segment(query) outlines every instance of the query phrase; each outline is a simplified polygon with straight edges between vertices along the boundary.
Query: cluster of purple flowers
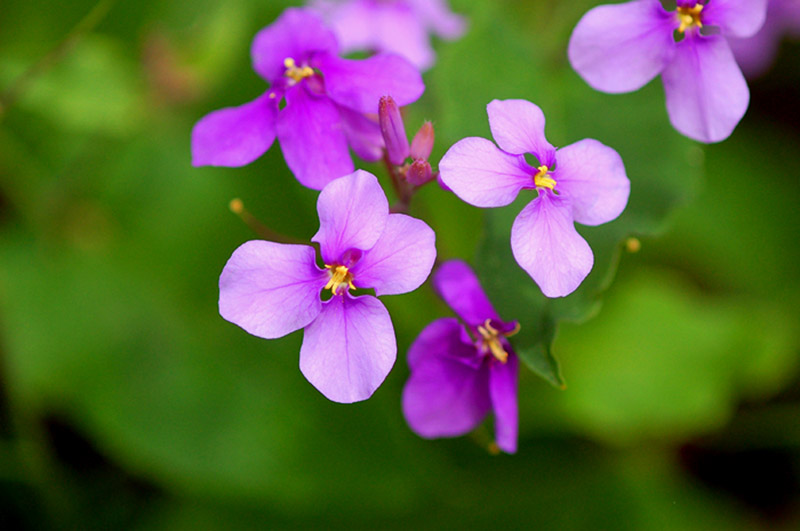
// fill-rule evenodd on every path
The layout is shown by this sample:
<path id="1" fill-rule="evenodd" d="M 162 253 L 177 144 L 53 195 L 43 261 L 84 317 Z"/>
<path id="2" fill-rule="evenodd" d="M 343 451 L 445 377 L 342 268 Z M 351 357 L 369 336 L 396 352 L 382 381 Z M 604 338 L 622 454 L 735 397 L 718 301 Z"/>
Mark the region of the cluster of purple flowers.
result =
<path id="1" fill-rule="evenodd" d="M 434 63 L 428 33 L 456 39 L 465 29 L 464 19 L 450 12 L 444 0 L 316 0 L 309 9 L 290 8 L 255 37 L 252 47 L 253 69 L 270 84 L 266 92 L 250 103 L 213 112 L 198 121 L 191 136 L 194 165 L 241 166 L 256 160 L 278 139 L 287 165 L 301 184 L 320 191 L 317 203 L 320 226 L 310 245 L 249 241 L 236 249 L 221 272 L 219 306 L 222 317 L 256 336 L 271 340 L 304 328 L 299 367 L 307 380 L 331 401 L 349 403 L 368 399 L 386 378 L 396 359 L 397 348 L 392 319 L 378 296 L 408 293 L 423 285 L 436 262 L 435 232 L 424 222 L 404 214 L 416 189 L 434 180 L 466 202 L 481 208 L 508 206 L 521 193 L 536 192 L 514 221 L 509 241 L 515 259 L 547 297 L 565 297 L 577 289 L 593 268 L 593 252 L 574 224 L 597 225 L 615 220 L 627 206 L 631 186 L 619 153 L 596 140 L 584 139 L 559 149 L 545 139 L 545 116 L 539 107 L 527 100 L 494 100 L 486 106 L 493 141 L 475 137 L 461 139 L 446 152 L 436 171 L 429 160 L 434 142 L 433 124 L 425 121 L 409 143 L 400 107 L 415 102 L 425 90 L 420 71 Z M 636 0 L 592 9 L 579 22 L 569 42 L 568 56 L 575 70 L 594 88 L 608 92 L 634 91 L 660 73 L 664 83 L 670 120 L 681 133 L 708 143 L 726 138 L 744 114 L 750 96 L 726 39 L 753 35 L 763 25 L 767 0 L 680 0 L 671 12 L 658 0 Z M 440 263 L 433 280 L 434 288 L 458 316 L 432 321 L 408 349 L 409 379 L 403 392 L 402 407 L 409 426 L 422 437 L 455 437 L 471 430 L 493 411 L 497 448 L 512 454 L 517 448 L 517 379 L 519 360 L 509 339 L 521 328 L 518 321 L 504 321 L 494 309 L 470 267 L 461 260 Z M 375 175 L 355 169 L 350 149 L 364 161 L 385 161 L 398 202 L 391 207 Z M 345 59 L 338 55 L 356 49 L 379 52 L 365 59 Z"/>

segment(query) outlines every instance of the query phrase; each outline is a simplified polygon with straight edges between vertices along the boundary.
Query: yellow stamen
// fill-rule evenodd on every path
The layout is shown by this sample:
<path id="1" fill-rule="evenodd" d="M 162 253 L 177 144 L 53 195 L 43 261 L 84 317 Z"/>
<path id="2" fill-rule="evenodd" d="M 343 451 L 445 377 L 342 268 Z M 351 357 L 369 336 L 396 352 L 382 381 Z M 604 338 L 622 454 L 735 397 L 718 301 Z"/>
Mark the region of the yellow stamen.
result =
<path id="1" fill-rule="evenodd" d="M 548 176 L 549 172 L 549 168 L 545 165 L 543 165 L 538 167 L 538 173 L 534 177 L 534 183 L 536 187 L 549 188 L 550 190 L 554 190 L 557 184 L 555 180 Z"/>
<path id="2" fill-rule="evenodd" d="M 298 82 L 308 77 L 313 76 L 315 72 L 311 67 L 307 66 L 300 68 L 298 68 L 293 58 L 287 57 L 284 61 L 284 65 L 286 70 L 284 75 L 290 78 L 296 82 Z"/>
<path id="3" fill-rule="evenodd" d="M 677 13 L 680 24 L 678 31 L 683 34 L 688 29 L 692 27 L 702 28 L 703 26 L 700 15 L 704 5 L 697 2 L 693 7 L 683 7 L 679 6 L 677 9 Z"/>
<path id="4" fill-rule="evenodd" d="M 323 289 L 330 289 L 335 296 L 338 288 L 343 285 L 347 285 L 352 289 L 356 289 L 352 281 L 354 276 L 349 272 L 347 267 L 340 265 L 335 266 L 329 265 L 324 266 L 331 271 L 328 273 L 331 275 L 329 280 Z"/>
<path id="5" fill-rule="evenodd" d="M 515 328 L 511 331 L 507 333 L 502 333 L 491 325 L 490 319 L 487 319 L 483 325 L 479 325 L 477 329 L 481 336 L 482 340 L 481 345 L 482 349 L 488 349 L 496 359 L 502 363 L 506 363 L 508 358 L 508 354 L 504 349 L 500 341 L 500 336 L 509 337 L 519 332 L 521 326 L 517 322 Z"/>

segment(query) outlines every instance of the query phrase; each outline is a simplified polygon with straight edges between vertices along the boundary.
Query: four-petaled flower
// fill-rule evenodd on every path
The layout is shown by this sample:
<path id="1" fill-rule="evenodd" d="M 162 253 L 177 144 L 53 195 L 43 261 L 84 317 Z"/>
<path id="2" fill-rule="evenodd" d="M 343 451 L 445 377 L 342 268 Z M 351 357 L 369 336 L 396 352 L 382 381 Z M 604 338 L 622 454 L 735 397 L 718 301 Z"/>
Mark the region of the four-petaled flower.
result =
<path id="1" fill-rule="evenodd" d="M 473 137 L 462 139 L 450 148 L 439 164 L 440 175 L 445 185 L 464 201 L 478 207 L 498 207 L 510 204 L 522 189 L 536 189 L 539 195 L 523 209 L 514 222 L 511 234 L 511 246 L 515 260 L 534 279 L 547 297 L 562 297 L 574 291 L 588 274 L 593 266 L 593 254 L 588 244 L 576 231 L 573 222 L 589 225 L 598 225 L 612 220 L 619 216 L 627 204 L 630 185 L 621 158 L 616 151 L 592 139 L 585 139 L 557 150 L 547 141 L 544 134 L 545 118 L 539 107 L 525 100 L 494 100 L 487 107 L 491 132 L 500 149 L 489 140 Z M 526 162 L 525 153 L 536 156 L 538 164 L 535 168 Z"/>
<path id="2" fill-rule="evenodd" d="M 498 447 L 508 453 L 516 453 L 518 424 L 517 392 L 518 359 L 507 339 L 519 329 L 517 322 L 502 321 L 481 288 L 477 278 L 466 263 L 454 260 L 442 264 L 434 276 L 434 285 L 441 296 L 463 321 L 463 326 L 456 318 L 443 318 L 432 322 L 424 329 L 409 349 L 408 358 L 410 377 L 404 388 L 402 402 L 404 416 L 412 430 L 423 437 L 429 438 L 458 436 L 469 432 L 479 424 L 490 410 L 495 414 L 495 436 Z"/>
<path id="3" fill-rule="evenodd" d="M 373 161 L 381 158 L 383 143 L 378 123 L 364 114 L 377 114 L 379 97 L 391 93 L 400 106 L 417 100 L 425 88 L 418 70 L 402 57 L 392 54 L 380 54 L 365 60 L 348 60 L 337 57 L 338 45 L 333 34 L 311 10 L 290 8 L 255 37 L 251 51 L 254 69 L 271 84 L 269 90 L 257 99 L 244 105 L 212 112 L 197 123 L 192 134 L 193 165 L 241 166 L 251 162 L 263 154 L 277 137 L 287 164 L 301 184 L 319 190 L 332 180 L 354 170 L 348 145 L 362 158 Z M 279 104 L 285 97 L 285 107 Z"/>
<path id="4" fill-rule="evenodd" d="M 368 51 L 393 52 L 404 56 L 421 70 L 426 70 L 432 66 L 436 58 L 430 43 L 429 33 L 434 33 L 443 38 L 452 40 L 462 36 L 466 25 L 464 18 L 451 12 L 445 0 L 317 0 L 311 2 L 312 7 L 319 11 L 330 23 L 345 53 L 352 51 Z"/>
<path id="5" fill-rule="evenodd" d="M 748 87 L 725 37 L 746 37 L 754 35 L 765 21 L 766 0 L 678 0 L 676 10 L 671 12 L 664 9 L 659 0 L 635 0 L 621 4 L 599 6 L 587 12 L 575 27 L 569 43 L 568 56 L 573 67 L 589 85 L 598 90 L 611 93 L 623 93 L 639 89 L 660 73 L 662 78 L 670 122 L 680 133 L 701 142 L 718 142 L 728 137 L 746 112 L 749 101 Z"/>
<path id="6" fill-rule="evenodd" d="M 376 178 L 367 172 L 359 171 L 333 181 L 320 192 L 317 205 L 321 227 L 311 240 L 319 243 L 325 268 L 317 267 L 314 248 L 303 245 L 280 244 L 266 241 L 250 241 L 239 247 L 230 258 L 221 274 L 219 308 L 221 316 L 259 338 L 277 338 L 306 327 L 300 353 L 300 369 L 308 380 L 331 401 L 347 403 L 368 399 L 383 381 L 393 365 L 396 355 L 396 341 L 390 316 L 381 302 L 371 295 L 353 296 L 352 289 L 374 288 L 377 296 L 407 293 L 419 287 L 429 275 L 436 256 L 434 232 L 422 221 L 400 214 L 390 214 L 387 200 Z M 332 296 L 324 302 L 319 295 L 329 289 Z"/>

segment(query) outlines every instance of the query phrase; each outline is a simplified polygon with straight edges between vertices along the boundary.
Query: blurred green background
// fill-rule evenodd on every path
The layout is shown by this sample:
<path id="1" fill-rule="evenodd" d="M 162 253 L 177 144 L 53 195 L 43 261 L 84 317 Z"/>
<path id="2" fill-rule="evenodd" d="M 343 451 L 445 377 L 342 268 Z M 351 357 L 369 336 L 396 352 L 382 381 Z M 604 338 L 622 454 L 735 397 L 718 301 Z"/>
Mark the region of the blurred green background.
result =
<path id="1" fill-rule="evenodd" d="M 568 387 L 561 392 L 527 369 L 520 371 L 520 450 L 515 456 L 490 456 L 491 420 L 466 438 L 431 441 L 420 439 L 405 426 L 399 398 L 408 373 L 403 352 L 431 319 L 450 314 L 427 284 L 411 295 L 384 298 L 398 334 L 398 362 L 373 399 L 354 405 L 331 404 L 306 382 L 297 367 L 302 332 L 269 342 L 251 336 L 217 315 L 217 277 L 234 248 L 255 236 L 227 207 L 238 196 L 255 215 L 276 231 L 306 240 L 316 231 L 315 192 L 301 188 L 286 168 L 277 145 L 247 168 L 191 168 L 189 142 L 192 125 L 210 110 L 251 101 L 267 87 L 250 68 L 249 43 L 290 2 L 244 0 L 103 2 L 5 0 L 0 16 L 0 224 L 0 523 L 3 528 L 224 529 L 318 527 L 437 527 L 619 529 L 797 528 L 800 524 L 799 236 L 800 45 L 785 42 L 773 71 L 751 84 L 751 109 L 729 140 L 706 147 L 682 138 L 669 126 L 659 81 L 634 94 L 613 96 L 592 91 L 569 67 L 564 53 L 571 29 L 594 1 L 450 2 L 470 19 L 470 32 L 456 43 L 436 42 L 439 62 L 425 75 L 426 95 L 407 110 L 408 133 L 432 118 L 438 135 L 433 162 L 462 136 L 490 135 L 484 107 L 492 98 L 526 98 L 540 105 L 548 118 L 547 138 L 560 147 L 590 136 L 620 151 L 633 186 L 629 208 L 620 219 L 602 228 L 580 229 L 596 250 L 596 269 L 574 296 L 549 303 L 508 257 L 508 226 L 523 204 L 484 213 L 431 185 L 415 197 L 411 212 L 436 229 L 439 257 L 472 260 L 503 317 L 523 322 L 519 348 L 547 358 L 556 322 L 561 322 L 552 349 Z M 639 253 L 623 251 L 629 235 L 642 242 Z M 553 380 L 558 370 L 549 365 L 538 371 Z M 382 176 L 380 166 L 360 165 Z"/>

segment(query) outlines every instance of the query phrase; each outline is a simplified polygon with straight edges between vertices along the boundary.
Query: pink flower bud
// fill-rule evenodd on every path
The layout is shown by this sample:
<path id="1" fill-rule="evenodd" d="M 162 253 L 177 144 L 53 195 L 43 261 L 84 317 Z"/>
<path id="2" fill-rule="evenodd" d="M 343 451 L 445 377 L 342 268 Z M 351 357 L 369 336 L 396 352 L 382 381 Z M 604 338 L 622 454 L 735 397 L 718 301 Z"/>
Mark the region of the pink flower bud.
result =
<path id="1" fill-rule="evenodd" d="M 430 181 L 433 177 L 431 165 L 426 160 L 416 160 L 410 166 L 406 174 L 406 180 L 411 184 L 415 186 L 420 186 Z"/>
<path id="2" fill-rule="evenodd" d="M 409 155 L 409 145 L 404 126 L 401 114 L 394 100 L 391 96 L 382 96 L 379 101 L 379 121 L 381 132 L 385 141 L 388 158 L 391 163 L 397 165 L 401 165 Z"/>
<path id="3" fill-rule="evenodd" d="M 423 124 L 412 140 L 410 151 L 411 157 L 415 160 L 427 160 L 430 155 L 433 148 L 434 140 L 434 130 L 432 122 L 428 121 L 423 123 Z"/>

